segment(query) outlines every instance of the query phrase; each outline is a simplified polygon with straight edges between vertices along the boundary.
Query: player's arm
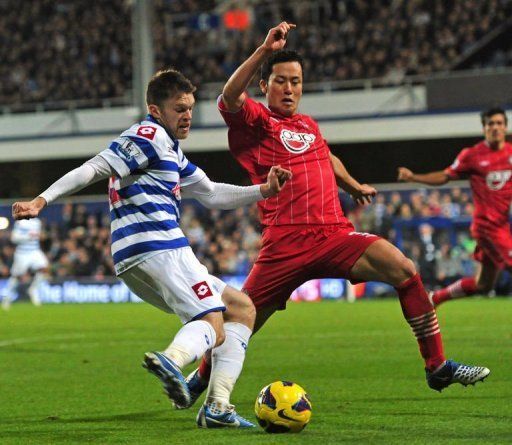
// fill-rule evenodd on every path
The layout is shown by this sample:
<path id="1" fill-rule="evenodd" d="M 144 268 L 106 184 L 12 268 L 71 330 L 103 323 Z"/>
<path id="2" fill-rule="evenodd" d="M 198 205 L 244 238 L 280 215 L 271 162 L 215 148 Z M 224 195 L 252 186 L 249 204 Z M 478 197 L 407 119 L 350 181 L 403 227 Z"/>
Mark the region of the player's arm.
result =
<path id="1" fill-rule="evenodd" d="M 409 169 L 405 167 L 398 167 L 398 181 L 409 182 L 413 182 L 436 186 L 437 185 L 442 185 L 450 181 L 450 176 L 444 170 L 431 172 L 422 174 L 417 174 L 413 172 Z"/>
<path id="2" fill-rule="evenodd" d="M 192 198 L 196 199 L 207 208 L 226 209 L 232 209 L 253 203 L 257 201 L 275 196 L 281 191 L 287 180 L 291 178 L 291 172 L 278 166 L 273 166 L 270 170 L 267 176 L 267 182 L 261 185 L 245 186 L 239 186 L 228 184 L 212 182 L 205 174 L 200 181 L 199 181 L 183 187 L 182 192 L 183 198 Z"/>
<path id="3" fill-rule="evenodd" d="M 24 219 L 29 219 L 37 216 L 43 208 L 52 202 L 61 197 L 73 194 L 91 184 L 115 174 L 111 166 L 99 155 L 87 161 L 79 167 L 69 172 L 54 183 L 46 190 L 37 197 L 31 201 L 13 203 L 12 212 L 13 218 L 17 220 Z"/>
<path id="4" fill-rule="evenodd" d="M 246 96 L 245 92 L 252 79 L 268 57 L 274 52 L 281 49 L 285 46 L 288 32 L 296 26 L 282 21 L 279 25 L 271 29 L 262 45 L 255 50 L 249 57 L 231 76 L 223 88 L 222 97 L 225 106 L 232 112 L 237 111 L 241 108 L 245 100 Z"/>
<path id="5" fill-rule="evenodd" d="M 357 203 L 361 204 L 370 203 L 373 197 L 377 194 L 377 190 L 373 187 L 367 184 L 361 184 L 349 174 L 345 167 L 340 159 L 331 153 L 330 154 L 330 158 L 336 180 L 337 185 L 352 196 Z"/>

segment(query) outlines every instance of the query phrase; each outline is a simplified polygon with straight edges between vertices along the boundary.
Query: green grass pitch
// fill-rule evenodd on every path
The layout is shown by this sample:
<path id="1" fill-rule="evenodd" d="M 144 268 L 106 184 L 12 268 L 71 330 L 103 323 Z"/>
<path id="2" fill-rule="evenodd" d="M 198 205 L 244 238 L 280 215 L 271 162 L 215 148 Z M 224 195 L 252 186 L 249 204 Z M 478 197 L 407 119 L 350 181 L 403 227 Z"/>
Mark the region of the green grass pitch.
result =
<path id="1" fill-rule="evenodd" d="M 440 394 L 427 388 L 415 339 L 402 317 L 398 302 L 392 299 L 381 301 L 303 303 L 291 304 L 285 312 L 278 313 L 251 341 L 245 367 L 232 398 L 241 414 L 253 420 L 253 403 L 260 389 L 274 380 L 283 379 L 295 381 L 306 388 L 313 401 L 313 416 L 310 425 L 299 435 L 268 435 L 258 428 L 250 431 L 228 430 L 199 430 L 195 424 L 196 406 L 187 411 L 175 411 L 162 393 L 159 381 L 140 367 L 143 352 L 166 347 L 178 327 L 178 320 L 144 304 L 106 305 L 66 305 L 35 307 L 25 304 L 14 305 L 10 312 L 0 313 L 0 444 L 49 444 L 80 443 L 113 444 L 340 444 L 346 443 L 395 444 L 499 444 L 512 443 L 512 329 L 511 324 L 512 298 L 478 299 L 447 303 L 437 312 L 442 327 L 447 356 L 464 362 L 488 366 L 492 372 L 486 382 L 473 387 L 451 386 Z"/>

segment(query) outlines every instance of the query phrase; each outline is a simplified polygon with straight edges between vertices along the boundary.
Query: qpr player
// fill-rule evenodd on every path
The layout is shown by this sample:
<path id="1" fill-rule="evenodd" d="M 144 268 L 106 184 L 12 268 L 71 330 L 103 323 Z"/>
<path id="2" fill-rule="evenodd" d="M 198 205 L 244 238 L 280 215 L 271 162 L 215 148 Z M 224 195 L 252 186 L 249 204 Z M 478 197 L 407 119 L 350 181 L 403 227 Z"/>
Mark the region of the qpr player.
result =
<path id="1" fill-rule="evenodd" d="M 13 215 L 15 219 L 35 218 L 44 207 L 58 198 L 73 193 L 98 180 L 110 177 L 109 194 L 111 222 L 112 250 L 116 273 L 136 295 L 160 309 L 178 315 L 184 325 L 163 352 L 147 352 L 142 365 L 161 380 L 166 392 L 177 408 L 188 408 L 192 398 L 180 369 L 199 358 L 207 351 L 211 351 L 212 367 L 211 383 L 206 399 L 197 416 L 197 424 L 201 427 L 254 427 L 252 423 L 237 414 L 230 402 L 230 395 L 241 371 L 255 316 L 254 306 L 248 297 L 209 274 L 206 268 L 196 258 L 179 226 L 181 197 L 195 198 L 208 208 L 230 209 L 275 197 L 292 174 L 279 166 L 269 166 L 264 182 L 246 187 L 212 182 L 202 170 L 187 160 L 179 144 L 190 132 L 195 86 L 182 74 L 174 69 L 157 72 L 148 84 L 146 98 L 149 113 L 144 121 L 131 127 L 114 140 L 109 147 L 81 166 L 65 175 L 32 201 L 13 203 Z"/>
<path id="2" fill-rule="evenodd" d="M 504 269 L 512 270 L 512 236 L 510 231 L 509 212 L 512 199 L 512 145 L 506 141 L 507 119 L 505 111 L 501 108 L 491 108 L 482 112 L 481 117 L 484 139 L 472 147 L 464 148 L 449 167 L 444 170 L 418 174 L 405 167 L 398 168 L 398 180 L 433 185 L 442 185 L 457 179 L 469 178 L 474 204 L 474 212 L 470 231 L 477 244 L 473 256 L 480 264 L 475 277 L 464 277 L 444 288 L 428 294 L 435 307 L 446 301 L 482 293 L 487 294 L 494 288 L 499 272 Z"/>
<path id="3" fill-rule="evenodd" d="M 295 51 L 283 50 L 288 34 L 296 25 L 283 22 L 269 31 L 264 41 L 234 73 L 228 80 L 218 101 L 219 109 L 227 125 L 230 151 L 255 184 L 260 182 L 270 165 L 279 164 L 291 171 L 294 175 L 281 194 L 258 204 L 260 217 L 263 228 L 261 251 L 244 285 L 244 289 L 255 305 L 257 313 L 254 332 L 258 330 L 275 311 L 285 309 L 286 303 L 292 292 L 303 283 L 314 278 L 345 278 L 353 282 L 379 281 L 391 284 L 396 289 L 405 319 L 412 329 L 424 360 L 428 387 L 439 391 L 453 383 L 468 384 L 483 380 L 490 372 L 487 368 L 460 364 L 445 358 L 437 316 L 413 262 L 391 243 L 373 234 L 356 232 L 350 221 L 345 217 L 341 208 L 337 187 L 344 189 L 359 203 L 370 202 L 376 191 L 373 187 L 360 183 L 350 175 L 339 158 L 332 154 L 315 120 L 299 111 L 303 81 L 303 64 L 301 56 Z M 195 395 L 206 389 L 210 370 L 208 355 L 203 358 L 200 367 L 188 377 L 191 393 Z M 245 91 L 253 78 L 260 69 L 261 75 L 259 86 L 266 99 L 266 105 L 251 99 Z"/>

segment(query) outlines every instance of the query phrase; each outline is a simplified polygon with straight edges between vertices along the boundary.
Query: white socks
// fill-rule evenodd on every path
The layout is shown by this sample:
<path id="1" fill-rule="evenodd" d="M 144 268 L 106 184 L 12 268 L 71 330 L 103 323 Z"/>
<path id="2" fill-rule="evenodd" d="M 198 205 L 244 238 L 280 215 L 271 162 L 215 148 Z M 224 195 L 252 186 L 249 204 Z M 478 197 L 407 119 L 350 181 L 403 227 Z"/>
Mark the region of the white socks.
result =
<path id="1" fill-rule="evenodd" d="M 225 322 L 224 327 L 226 337 L 224 343 L 218 347 L 212 350 L 212 368 L 206 401 L 210 405 L 219 404 L 225 407 L 229 406 L 230 395 L 239 376 L 242 369 L 248 342 L 252 332 L 248 327 L 240 323 L 232 322 Z"/>
<path id="2" fill-rule="evenodd" d="M 178 367 L 182 368 L 200 358 L 204 353 L 215 345 L 216 339 L 216 333 L 210 323 L 202 320 L 197 320 L 186 324 L 180 329 L 169 346 L 164 352 Z"/>

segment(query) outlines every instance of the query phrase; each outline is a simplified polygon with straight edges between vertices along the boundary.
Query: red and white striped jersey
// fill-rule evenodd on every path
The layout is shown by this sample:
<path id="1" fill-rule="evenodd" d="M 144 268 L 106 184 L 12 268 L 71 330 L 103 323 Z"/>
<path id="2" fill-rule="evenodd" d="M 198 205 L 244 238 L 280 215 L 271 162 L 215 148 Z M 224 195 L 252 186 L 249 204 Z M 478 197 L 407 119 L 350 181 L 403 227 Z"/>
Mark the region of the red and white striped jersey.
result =
<path id="1" fill-rule="evenodd" d="M 278 165 L 292 171 L 293 177 L 278 195 L 258 203 L 261 223 L 266 226 L 279 225 L 351 224 L 344 215 L 339 201 L 338 190 L 330 158 L 330 152 L 326 142 L 321 134 L 317 123 L 309 116 L 302 114 L 296 114 L 290 117 L 283 116 L 272 111 L 262 104 L 248 97 L 240 110 L 236 112 L 228 112 L 220 96 L 218 103 L 219 109 L 228 127 L 229 149 L 240 165 L 247 171 L 253 184 L 263 183 L 271 166 Z"/>
<path id="2" fill-rule="evenodd" d="M 473 231 L 491 231 L 495 228 L 509 224 L 509 211 L 512 200 L 512 145 L 507 142 L 501 150 L 492 150 L 485 140 L 472 147 L 463 149 L 452 164 L 445 171 L 452 179 L 469 178 L 475 207 L 472 227 Z"/>

